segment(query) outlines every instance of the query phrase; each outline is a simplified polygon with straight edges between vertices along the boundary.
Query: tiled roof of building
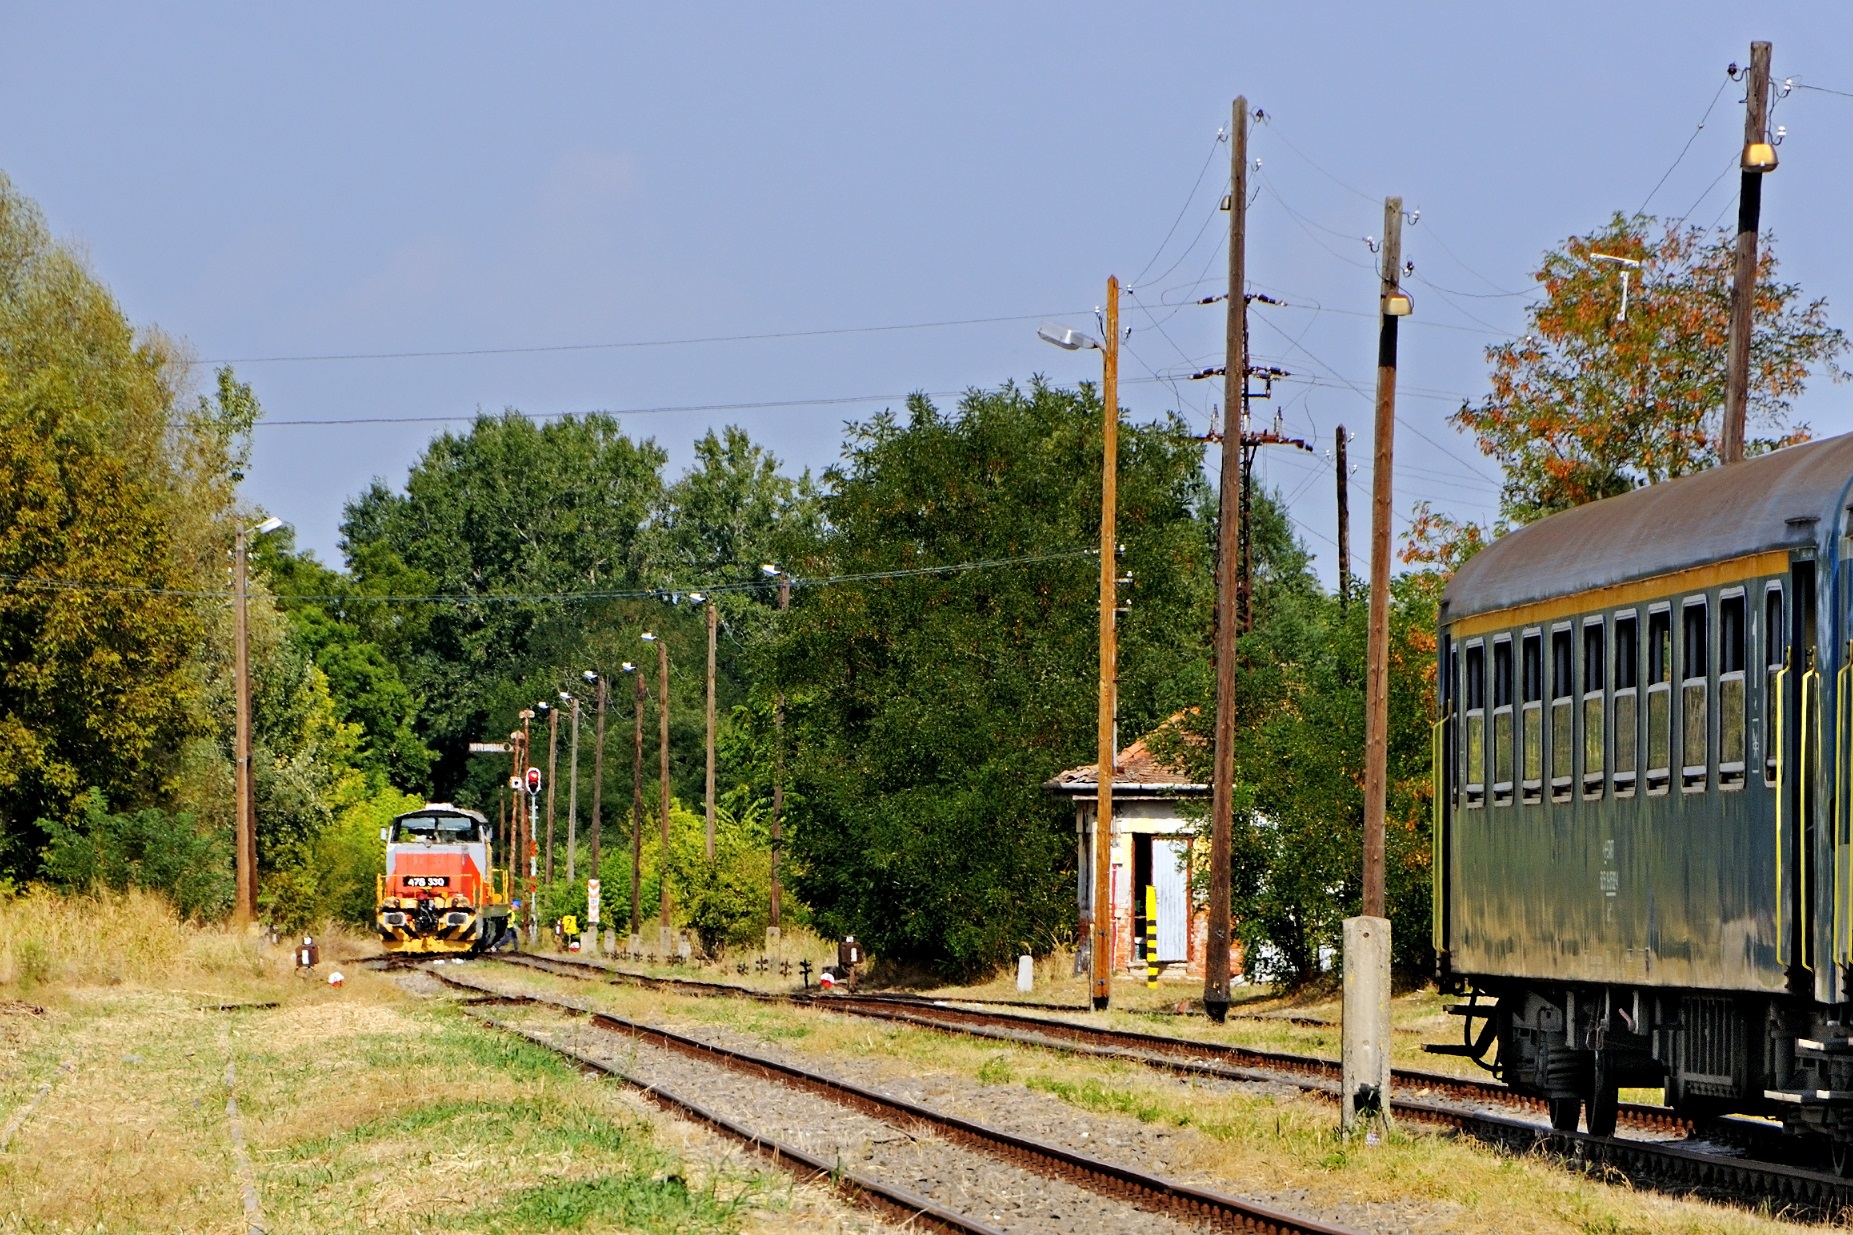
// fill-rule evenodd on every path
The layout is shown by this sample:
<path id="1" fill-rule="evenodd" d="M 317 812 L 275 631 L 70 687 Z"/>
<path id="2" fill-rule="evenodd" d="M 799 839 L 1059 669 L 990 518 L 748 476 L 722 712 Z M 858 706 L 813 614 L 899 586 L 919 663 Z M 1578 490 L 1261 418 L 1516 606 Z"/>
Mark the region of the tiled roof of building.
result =
<path id="1" fill-rule="evenodd" d="M 1195 781 L 1186 773 L 1162 761 L 1147 745 L 1150 734 L 1121 749 L 1115 762 L 1114 787 L 1116 791 L 1133 790 L 1158 791 L 1180 794 L 1200 794 L 1209 792 L 1210 786 Z M 1092 794 L 1098 788 L 1097 765 L 1091 762 L 1062 772 L 1044 784 L 1046 789 L 1073 794 Z M 1167 720 L 1161 730 L 1177 723 L 1182 718 L 1180 714 Z"/>

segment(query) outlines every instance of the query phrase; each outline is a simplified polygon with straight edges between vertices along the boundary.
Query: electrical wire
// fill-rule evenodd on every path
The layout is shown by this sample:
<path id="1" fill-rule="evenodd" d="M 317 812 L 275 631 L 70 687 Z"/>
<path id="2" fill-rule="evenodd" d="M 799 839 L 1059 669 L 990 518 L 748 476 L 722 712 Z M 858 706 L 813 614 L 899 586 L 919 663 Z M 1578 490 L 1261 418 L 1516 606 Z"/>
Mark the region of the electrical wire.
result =
<path id="1" fill-rule="evenodd" d="M 1724 168 L 1687 210 L 1673 221 L 1683 223 L 1701 206 L 1703 202 L 1731 172 L 1739 167 L 1740 156 L 1734 152 Z"/>
<path id="2" fill-rule="evenodd" d="M 1129 287 L 1142 285 L 1145 276 L 1161 255 L 1188 211 L 1216 155 L 1218 149 L 1224 140 L 1224 132 L 1219 129 L 1210 150 L 1191 188 L 1165 237 L 1146 264 L 1130 283 Z"/>
<path id="3" fill-rule="evenodd" d="M 374 596 L 351 594 L 280 595 L 276 598 L 283 603 L 364 604 L 446 604 L 460 606 L 483 604 L 548 603 L 648 599 L 678 599 L 691 593 L 730 593 L 758 591 L 769 585 L 766 580 L 638 589 L 516 594 L 447 595 L 443 594 Z M 813 578 L 790 576 L 789 582 L 793 588 L 815 588 L 1055 562 L 1099 555 L 1098 548 L 1082 548 L 1042 554 Z M 0 588 L 10 591 L 69 592 L 148 595 L 194 599 L 224 600 L 226 592 L 32 577 L 0 574 Z"/>
<path id="4" fill-rule="evenodd" d="M 247 356 L 196 362 L 207 365 L 416 359 L 579 352 L 777 340 L 906 331 L 1036 320 L 1092 311 L 1086 309 L 866 326 L 707 336 L 674 339 L 412 351 Z"/>
<path id="5" fill-rule="evenodd" d="M 1656 183 L 1635 213 L 1637 216 L 1644 215 L 1648 206 L 1660 189 L 1680 164 L 1705 126 L 1713 109 L 1730 81 L 1728 76 L 1720 84 L 1697 125 L 1682 147 L 1678 155 Z"/>
<path id="6" fill-rule="evenodd" d="M 1810 85 L 1797 80 L 1792 83 L 1794 89 L 1807 90 L 1847 98 L 1853 98 L 1853 92 Z"/>

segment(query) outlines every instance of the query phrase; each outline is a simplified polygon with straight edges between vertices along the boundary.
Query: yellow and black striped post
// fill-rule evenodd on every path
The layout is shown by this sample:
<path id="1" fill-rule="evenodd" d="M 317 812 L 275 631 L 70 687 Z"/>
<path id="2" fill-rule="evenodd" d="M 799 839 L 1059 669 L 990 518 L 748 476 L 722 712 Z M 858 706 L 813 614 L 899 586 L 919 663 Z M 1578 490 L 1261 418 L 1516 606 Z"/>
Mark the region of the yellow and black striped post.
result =
<path id="1" fill-rule="evenodd" d="M 1157 895 L 1155 886 L 1147 885 L 1145 892 L 1145 957 L 1147 969 L 1147 987 L 1154 990 L 1158 984 L 1159 968 L 1157 953 Z"/>

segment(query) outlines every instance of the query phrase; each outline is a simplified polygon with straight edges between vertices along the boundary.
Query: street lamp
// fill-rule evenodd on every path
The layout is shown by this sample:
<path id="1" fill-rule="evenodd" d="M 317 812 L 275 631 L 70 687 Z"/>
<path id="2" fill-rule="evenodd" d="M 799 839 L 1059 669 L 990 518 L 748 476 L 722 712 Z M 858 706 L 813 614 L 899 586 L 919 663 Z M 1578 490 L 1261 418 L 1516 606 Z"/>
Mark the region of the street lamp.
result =
<path id="1" fill-rule="evenodd" d="M 771 952 L 780 945 L 782 934 L 781 916 L 782 890 L 780 863 L 782 848 L 782 814 L 785 748 L 783 735 L 784 727 L 785 694 L 781 680 L 775 682 L 774 714 L 775 730 L 773 801 L 769 829 L 770 866 L 769 893 L 769 924 L 767 934 L 767 951 Z M 782 614 L 789 609 L 791 577 L 775 563 L 763 563 L 760 568 L 764 577 L 778 579 L 778 609 Z"/>
<path id="2" fill-rule="evenodd" d="M 1593 252 L 1588 256 L 1595 261 L 1613 263 L 1621 268 L 1621 299 L 1617 322 L 1625 322 L 1629 297 L 1629 286 L 1631 273 L 1640 268 L 1643 261 L 1610 254 Z"/>
<path id="3" fill-rule="evenodd" d="M 601 833 L 603 770 L 605 748 L 605 721 L 608 693 L 608 687 L 604 676 L 589 668 L 580 675 L 583 681 L 596 687 L 595 745 L 591 813 L 590 855 L 591 879 L 601 879 Z M 602 936 L 598 933 L 599 924 L 588 916 L 588 925 L 594 934 L 595 944 Z"/>
<path id="4" fill-rule="evenodd" d="M 672 901 L 668 872 L 670 848 L 670 683 L 667 643 L 652 632 L 641 633 L 640 640 L 655 644 L 658 661 L 659 765 L 659 812 L 661 852 L 659 856 L 659 946 L 666 958 L 670 948 Z"/>
<path id="5" fill-rule="evenodd" d="M 252 770 L 252 713 L 248 629 L 247 540 L 252 536 L 263 535 L 283 527 L 283 521 L 273 516 L 250 528 L 239 527 L 235 532 L 234 557 L 235 788 L 236 892 L 235 921 L 246 926 L 256 921 L 257 864 L 254 793 Z"/>
<path id="6" fill-rule="evenodd" d="M 1116 631 L 1117 563 L 1115 550 L 1117 490 L 1117 380 L 1119 328 L 1119 285 L 1116 277 L 1108 277 L 1103 342 L 1057 324 L 1046 323 L 1037 331 L 1040 338 L 1066 350 L 1099 349 L 1103 358 L 1102 404 L 1103 408 L 1102 505 L 1100 526 L 1099 635 L 1099 673 L 1097 711 L 1097 804 L 1093 848 L 1090 965 L 1093 1007 L 1104 1011 L 1110 1002 L 1113 932 L 1111 896 L 1112 793 L 1116 754 L 1115 732 L 1117 652 Z M 1239 448 L 1239 421 L 1234 436 Z"/>
<path id="7" fill-rule="evenodd" d="M 707 652 L 705 710 L 705 769 L 704 802 L 706 832 L 705 841 L 705 856 L 711 865 L 716 858 L 716 655 L 718 624 L 718 609 L 711 597 L 701 592 L 689 593 L 690 603 L 706 605 Z"/>
<path id="8" fill-rule="evenodd" d="M 625 661 L 621 667 L 623 672 L 634 675 L 634 709 L 633 786 L 633 811 L 631 825 L 630 935 L 634 941 L 641 936 L 640 894 L 641 890 L 641 829 L 644 804 L 642 790 L 643 726 L 647 687 L 644 674 L 635 662 Z"/>
<path id="9" fill-rule="evenodd" d="M 578 698 L 569 692 L 563 690 L 558 692 L 558 697 L 562 705 L 570 705 L 571 711 L 570 728 L 568 839 L 566 853 L 566 877 L 569 884 L 576 882 L 577 766 L 579 751 L 579 729 L 580 707 Z"/>

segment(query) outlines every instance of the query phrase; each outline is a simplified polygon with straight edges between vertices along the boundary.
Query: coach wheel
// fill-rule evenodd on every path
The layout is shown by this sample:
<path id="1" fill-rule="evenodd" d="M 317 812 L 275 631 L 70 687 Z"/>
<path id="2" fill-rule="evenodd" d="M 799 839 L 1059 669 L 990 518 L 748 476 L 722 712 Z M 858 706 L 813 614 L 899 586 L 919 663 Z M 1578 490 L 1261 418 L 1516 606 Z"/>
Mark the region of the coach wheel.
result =
<path id="1" fill-rule="evenodd" d="M 1574 1095 L 1550 1098 L 1548 1103 L 1550 1121 L 1554 1131 L 1575 1133 L 1578 1129 L 1582 1110 L 1582 1099 Z"/>
<path id="2" fill-rule="evenodd" d="M 1599 1077 L 1595 1090 L 1589 1102 L 1588 1113 L 1588 1131 L 1591 1135 L 1606 1137 L 1615 1134 L 1618 1118 L 1619 1094 L 1616 1086 L 1604 1083 Z"/>

